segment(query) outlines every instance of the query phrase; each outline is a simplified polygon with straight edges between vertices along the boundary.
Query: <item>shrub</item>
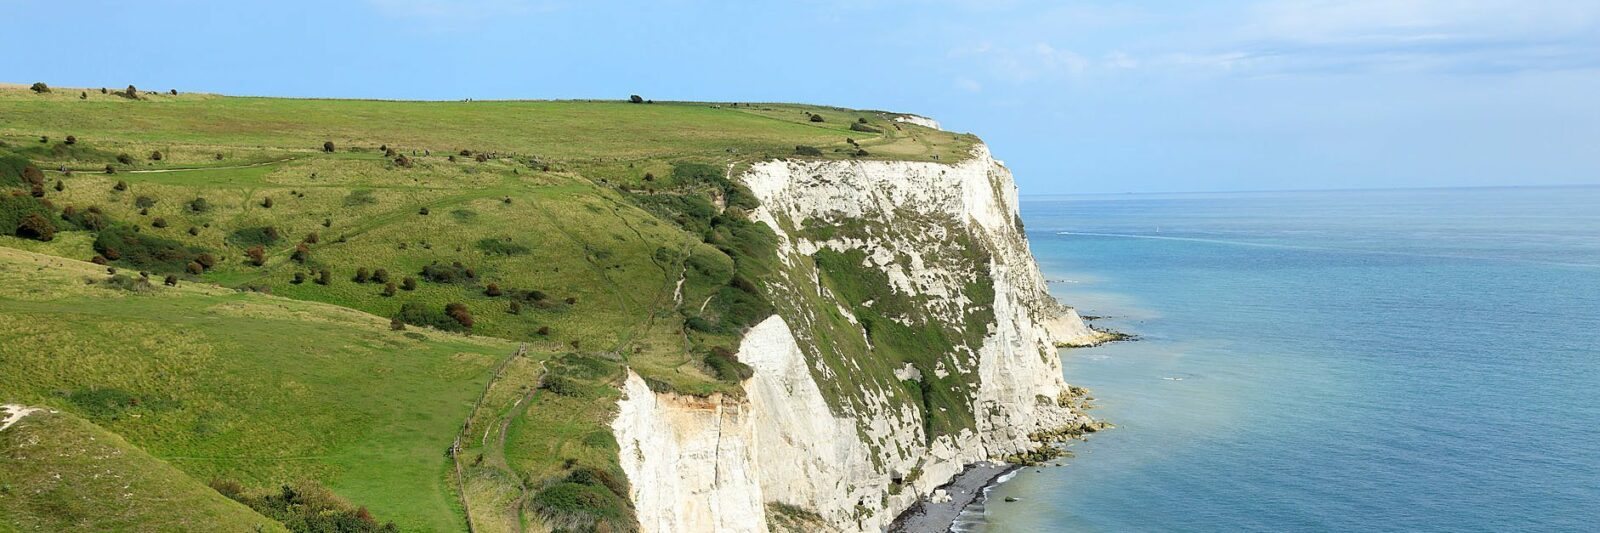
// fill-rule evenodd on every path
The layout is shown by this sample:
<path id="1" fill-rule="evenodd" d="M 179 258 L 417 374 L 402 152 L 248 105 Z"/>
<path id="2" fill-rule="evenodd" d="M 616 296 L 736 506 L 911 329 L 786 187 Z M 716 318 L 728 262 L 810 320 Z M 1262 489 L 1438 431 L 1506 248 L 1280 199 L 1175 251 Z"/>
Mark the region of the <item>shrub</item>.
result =
<path id="1" fill-rule="evenodd" d="M 176 275 L 168 274 L 170 275 L 165 276 L 164 284 L 168 286 L 177 287 L 179 281 Z"/>
<path id="2" fill-rule="evenodd" d="M 45 83 L 41 82 L 36 82 L 31 85 L 30 90 L 36 93 L 47 93 L 52 92 L 50 88 Z"/>
<path id="3" fill-rule="evenodd" d="M 258 246 L 267 246 L 275 244 L 281 240 L 281 234 L 275 227 L 265 226 L 261 227 L 241 228 L 230 233 L 225 240 L 228 244 L 241 247 Z"/>
<path id="4" fill-rule="evenodd" d="M 706 363 L 715 373 L 720 380 L 737 383 L 752 377 L 754 372 L 751 367 L 739 361 L 725 348 L 717 347 L 705 359 Z"/>
<path id="5" fill-rule="evenodd" d="M 52 241 L 56 230 L 53 223 L 46 217 L 38 213 L 31 213 L 22 219 L 14 231 L 15 236 L 42 241 Z"/>
<path id="6" fill-rule="evenodd" d="M 317 244 L 319 241 L 319 237 L 318 233 L 314 232 L 310 232 L 304 237 L 302 242 L 309 244 Z"/>
<path id="7" fill-rule="evenodd" d="M 293 274 L 291 282 L 293 284 L 303 284 L 305 280 L 305 274 L 297 271 Z"/>
<path id="8" fill-rule="evenodd" d="M 416 279 L 412 277 L 404 277 L 402 281 L 401 289 L 408 291 L 414 291 L 417 287 Z"/>
<path id="9" fill-rule="evenodd" d="M 155 228 L 166 228 L 168 225 L 167 221 L 162 217 L 157 217 L 151 221 L 151 226 Z"/>
<path id="10" fill-rule="evenodd" d="M 319 271 L 318 275 L 317 284 L 326 286 L 331 284 L 331 271 L 325 268 Z"/>
<path id="11" fill-rule="evenodd" d="M 61 192 L 65 190 L 64 182 L 58 179 L 55 183 L 54 187 L 54 191 Z"/>
<path id="12" fill-rule="evenodd" d="M 133 157 L 125 153 L 123 153 L 116 156 L 116 159 L 118 163 L 126 165 L 130 165 L 134 163 Z"/>
<path id="13" fill-rule="evenodd" d="M 822 156 L 823 152 L 816 147 L 803 145 L 797 145 L 794 150 L 796 155 L 816 157 Z"/>
<path id="14" fill-rule="evenodd" d="M 423 278 L 436 283 L 450 283 L 463 282 L 476 277 L 474 271 L 458 262 L 454 262 L 450 265 L 431 264 L 424 267 L 421 273 Z"/>
<path id="15" fill-rule="evenodd" d="M 187 265 L 186 270 L 187 272 L 194 275 L 201 275 L 204 271 L 204 267 L 200 263 L 196 262 L 191 262 Z"/>
<path id="16" fill-rule="evenodd" d="M 473 319 L 470 311 L 465 304 L 453 302 L 446 305 L 445 312 L 450 318 L 454 320 L 464 329 L 470 330 L 473 325 Z"/>
<path id="17" fill-rule="evenodd" d="M 644 102 L 644 99 L 639 95 L 635 94 L 629 96 L 629 102 L 637 104 Z"/>
<path id="18" fill-rule="evenodd" d="M 197 255 L 196 251 L 176 241 L 138 233 L 135 227 L 126 225 L 111 225 L 100 230 L 93 245 L 95 250 L 109 260 L 114 261 L 122 260 L 134 266 L 146 268 L 150 270 L 172 272 L 182 271 Z"/>
<path id="19" fill-rule="evenodd" d="M 394 331 L 401 331 L 405 330 L 405 322 L 398 316 L 391 318 L 390 329 Z"/>
<path id="20" fill-rule="evenodd" d="M 502 292 L 499 286 L 495 283 L 489 283 L 485 289 L 484 294 L 490 297 L 497 297 L 502 295 Z"/>
<path id="21" fill-rule="evenodd" d="M 246 254 L 249 260 L 249 263 L 255 266 L 263 266 L 265 261 L 265 251 L 262 245 L 255 245 L 250 247 L 246 250 Z"/>
<path id="22" fill-rule="evenodd" d="M 522 306 L 520 302 L 513 300 L 510 304 L 508 308 L 508 313 L 514 315 L 519 315 L 522 310 Z"/>
<path id="23" fill-rule="evenodd" d="M 470 326 L 471 321 L 470 314 L 463 315 L 467 318 L 465 324 L 447 311 L 443 312 L 435 308 L 430 308 L 418 302 L 404 302 L 395 317 L 407 324 L 430 327 L 447 331 L 461 331 L 465 328 Z M 453 309 L 453 306 L 460 306 L 463 314 L 465 307 L 458 303 L 448 304 L 447 309 Z"/>
<path id="24" fill-rule="evenodd" d="M 871 133 L 882 133 L 881 129 L 870 126 L 863 122 L 858 122 L 850 124 L 850 129 L 853 131 Z"/>
<path id="25" fill-rule="evenodd" d="M 153 207 L 157 201 L 147 196 L 141 195 L 136 198 L 134 203 L 136 207 L 145 208 Z"/>
<path id="26" fill-rule="evenodd" d="M 423 207 L 419 210 L 418 214 L 424 216 L 429 215 L 430 211 L 427 207 Z"/>
<path id="27" fill-rule="evenodd" d="M 114 185 L 113 190 L 121 192 L 122 191 L 126 191 L 128 188 L 128 184 L 124 181 L 119 181 Z"/>
<path id="28" fill-rule="evenodd" d="M 116 174 L 116 169 L 111 165 L 109 164 L 104 167 L 104 173 L 109 174 Z"/>
<path id="29" fill-rule="evenodd" d="M 390 276 L 386 269 L 382 268 L 378 268 L 372 272 L 371 281 L 378 283 L 390 283 Z"/>
<path id="30" fill-rule="evenodd" d="M 198 236 L 200 231 L 198 227 L 192 226 L 187 230 L 189 235 L 194 236 Z"/>
<path id="31" fill-rule="evenodd" d="M 174 96 L 178 95 L 178 93 L 175 89 L 171 89 L 169 92 L 170 95 L 174 95 Z"/>
<path id="32" fill-rule="evenodd" d="M 129 85 L 124 91 L 117 93 L 118 95 L 128 99 L 139 99 L 138 90 L 134 85 Z"/>
<path id="33" fill-rule="evenodd" d="M 163 160 L 163 154 L 159 151 L 153 151 L 150 156 L 151 161 L 159 161 Z"/>
<path id="34" fill-rule="evenodd" d="M 507 256 L 515 256 L 524 255 L 532 251 L 526 246 L 510 242 L 510 237 L 504 237 L 502 238 L 485 238 L 477 241 L 476 247 L 486 255 Z"/>
<path id="35" fill-rule="evenodd" d="M 260 205 L 264 208 L 273 208 L 273 201 L 269 196 L 263 199 Z"/>
<path id="36" fill-rule="evenodd" d="M 821 115 L 815 114 L 811 114 L 808 121 L 815 123 L 821 123 L 825 121 Z"/>
<path id="37" fill-rule="evenodd" d="M 196 213 L 202 213 L 210 210 L 210 206 L 207 200 L 202 197 L 197 197 L 186 204 L 189 210 Z"/>
<path id="38" fill-rule="evenodd" d="M 412 160 L 406 155 L 403 154 L 394 159 L 394 163 L 398 166 L 404 168 L 411 168 L 413 164 Z"/>
<path id="39" fill-rule="evenodd" d="M 549 326 L 542 326 L 536 330 L 536 333 L 541 336 L 549 336 L 551 332 Z"/>
<path id="40" fill-rule="evenodd" d="M 357 189 L 352 191 L 343 199 L 343 205 L 351 207 L 366 205 L 376 204 L 377 200 L 373 195 L 373 191 L 366 189 Z"/>
<path id="41" fill-rule="evenodd" d="M 396 293 L 396 286 L 393 282 L 385 283 L 384 288 L 381 294 L 386 297 L 393 297 Z"/>
<path id="42" fill-rule="evenodd" d="M 335 151 L 335 145 L 330 141 L 325 141 L 322 146 L 322 149 L 324 152 L 331 153 Z"/>
<path id="43" fill-rule="evenodd" d="M 304 242 L 298 244 L 291 256 L 292 260 L 302 264 L 308 260 L 310 251 L 309 247 Z"/>
<path id="44" fill-rule="evenodd" d="M 76 137 L 73 135 L 68 135 L 65 139 L 64 143 L 67 145 L 75 145 L 77 141 Z"/>
<path id="45" fill-rule="evenodd" d="M 351 280 L 357 283 L 366 283 L 370 277 L 370 273 L 368 269 L 364 267 L 359 267 Z"/>
<path id="46" fill-rule="evenodd" d="M 216 264 L 216 259 L 211 253 L 198 253 L 195 258 L 195 262 L 199 263 L 203 268 L 208 269 L 213 268 Z"/>

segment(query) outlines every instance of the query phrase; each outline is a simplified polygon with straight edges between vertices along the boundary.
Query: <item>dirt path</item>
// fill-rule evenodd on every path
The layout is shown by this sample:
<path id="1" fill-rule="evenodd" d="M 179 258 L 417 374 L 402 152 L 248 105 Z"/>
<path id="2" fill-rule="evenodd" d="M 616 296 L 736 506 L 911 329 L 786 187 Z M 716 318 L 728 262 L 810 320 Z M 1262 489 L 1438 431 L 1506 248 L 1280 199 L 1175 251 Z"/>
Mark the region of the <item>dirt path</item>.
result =
<path id="1" fill-rule="evenodd" d="M 297 157 L 288 157 L 283 159 L 238 165 L 200 167 L 191 167 L 160 169 L 130 170 L 119 170 L 118 173 L 141 174 L 167 173 L 218 170 L 252 168 L 277 164 L 293 161 Z M 69 172 L 81 172 L 90 173 L 102 171 L 100 169 L 68 169 Z M 58 170 L 46 170 L 52 173 L 62 173 Z"/>

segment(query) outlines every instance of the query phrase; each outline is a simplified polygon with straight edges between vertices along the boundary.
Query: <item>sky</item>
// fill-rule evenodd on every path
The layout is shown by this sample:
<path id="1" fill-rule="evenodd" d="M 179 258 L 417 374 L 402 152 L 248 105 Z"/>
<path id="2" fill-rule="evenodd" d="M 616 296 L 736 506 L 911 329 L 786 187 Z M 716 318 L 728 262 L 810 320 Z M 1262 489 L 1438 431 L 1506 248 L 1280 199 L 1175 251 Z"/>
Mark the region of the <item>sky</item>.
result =
<path id="1" fill-rule="evenodd" d="M 13 51 L 0 57 L 0 81 L 88 87 L 122 86 L 245 95 L 427 99 L 623 98 L 632 93 L 659 100 L 802 102 L 923 114 L 942 121 L 946 129 L 977 133 L 1013 171 L 1023 194 L 1097 193 L 1585 184 L 1600 184 L 1600 0 L 1302 0 L 1105 2 L 1005 0 L 583 1 L 579 0 L 123 1 L 0 0 L 3 42 Z"/>

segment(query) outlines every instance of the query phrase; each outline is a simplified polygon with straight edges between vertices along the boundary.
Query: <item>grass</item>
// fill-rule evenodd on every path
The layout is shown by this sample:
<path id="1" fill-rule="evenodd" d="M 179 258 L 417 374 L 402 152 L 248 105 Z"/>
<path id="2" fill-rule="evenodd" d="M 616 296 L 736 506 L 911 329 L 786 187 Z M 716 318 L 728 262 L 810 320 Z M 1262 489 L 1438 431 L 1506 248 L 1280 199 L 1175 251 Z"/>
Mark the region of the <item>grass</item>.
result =
<path id="1" fill-rule="evenodd" d="M 194 530 L 231 531 L 283 531 L 283 526 L 220 494 L 190 476 L 93 423 L 67 412 L 36 411 L 0 434 L 0 529 L 12 527 L 19 531 L 171 531 Z"/>
<path id="2" fill-rule="evenodd" d="M 367 506 L 380 521 L 393 520 L 406 529 L 449 530 L 462 523 L 446 478 L 449 462 L 444 454 L 471 402 L 486 381 L 489 367 L 514 348 L 503 341 L 430 333 L 422 340 L 389 331 L 383 319 L 335 307 L 189 284 L 137 294 L 84 282 L 107 277 L 94 266 L 0 247 L 0 369 L 0 386 L 7 402 L 46 406 L 85 417 L 199 480 L 236 479 L 249 486 L 270 487 L 302 479 L 317 479 L 356 504 Z"/>
<path id="3" fill-rule="evenodd" d="M 838 405 L 865 401 L 866 389 L 897 391 L 905 385 L 882 377 L 903 361 L 933 367 L 917 350 L 967 343 L 967 331 L 904 330 L 883 339 L 890 357 L 875 357 L 856 327 L 816 294 L 815 283 L 843 284 L 851 272 L 808 264 L 780 267 L 770 229 L 743 216 L 755 200 L 728 176 L 757 161 L 793 157 L 800 145 L 817 149 L 807 159 L 958 161 L 970 155 L 977 138 L 895 122 L 895 113 L 787 104 L 579 101 L 392 102 L 148 94 L 137 100 L 64 88 L 45 94 L 0 85 L 0 176 L 0 194 L 31 192 L 20 174 L 28 163 L 44 171 L 44 197 L 10 200 L 5 223 L 38 212 L 72 211 L 48 242 L 0 234 L 0 369 L 0 386 L 10 400 L 49 405 L 87 418 L 198 479 L 233 478 L 256 490 L 308 478 L 404 529 L 459 530 L 468 518 L 488 532 L 604 524 L 615 530 L 635 529 L 621 477 L 608 425 L 625 365 L 658 389 L 696 395 L 737 394 L 749 369 L 732 358 L 743 330 L 776 311 L 790 316 L 822 309 L 809 342 L 836 373 L 866 367 L 865 382 L 832 382 L 828 396 Z M 472 315 L 471 337 L 424 329 L 390 332 L 387 321 L 409 305 L 415 317 L 439 317 L 454 303 Z M 177 276 L 179 288 L 142 288 L 137 272 Z M 136 291 L 111 288 L 104 267 L 82 263 L 99 255 Z M 931 411 L 946 405 L 918 391 L 890 395 Z M 459 434 L 464 439 L 462 480 L 444 451 Z M 359 269 L 385 271 L 398 288 L 354 280 Z M 531 348 L 491 381 L 490 373 L 521 342 Z M 788 277 L 814 290 L 780 293 L 773 282 Z M 430 265 L 457 274 L 447 283 L 423 278 Z M 956 412 L 940 432 L 970 425 L 970 413 Z M 464 427 L 462 422 L 481 393 L 485 405 Z M 248 256 L 259 245 L 261 265 Z"/>

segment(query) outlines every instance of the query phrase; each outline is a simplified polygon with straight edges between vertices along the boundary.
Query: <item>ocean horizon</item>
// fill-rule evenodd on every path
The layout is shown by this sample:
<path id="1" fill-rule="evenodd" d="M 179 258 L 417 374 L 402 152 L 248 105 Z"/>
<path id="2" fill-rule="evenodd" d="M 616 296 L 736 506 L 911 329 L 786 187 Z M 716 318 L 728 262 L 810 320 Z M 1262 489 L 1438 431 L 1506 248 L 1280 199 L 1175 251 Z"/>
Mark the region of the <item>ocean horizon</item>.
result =
<path id="1" fill-rule="evenodd" d="M 1600 186 L 1520 187 L 1024 196 L 1020 205 L 1031 246 L 1056 296 L 1105 327 L 1139 336 L 1137 341 L 1061 351 L 1067 381 L 1090 389 L 1099 406 L 1093 413 L 1117 426 L 1071 447 L 1076 456 L 1059 461 L 1063 466 L 1025 469 L 992 490 L 986 506 L 971 513 L 962 528 L 995 532 L 1054 531 L 1155 531 L 1478 530 L 1583 531 L 1600 522 L 1600 328 Z"/>

